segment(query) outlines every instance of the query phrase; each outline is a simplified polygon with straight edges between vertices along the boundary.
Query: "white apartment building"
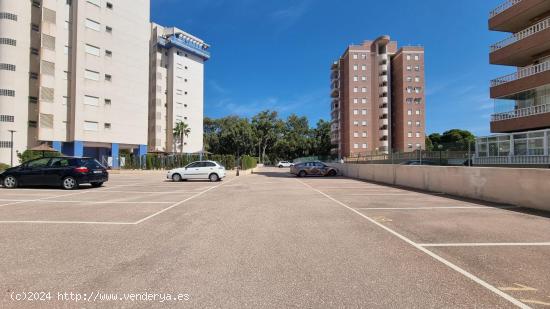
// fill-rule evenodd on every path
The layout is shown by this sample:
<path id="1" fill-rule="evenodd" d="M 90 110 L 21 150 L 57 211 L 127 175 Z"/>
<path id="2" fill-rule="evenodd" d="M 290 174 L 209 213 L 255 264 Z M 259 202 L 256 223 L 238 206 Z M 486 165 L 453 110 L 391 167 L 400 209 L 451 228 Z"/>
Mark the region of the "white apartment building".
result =
<path id="1" fill-rule="evenodd" d="M 166 28 L 152 22 L 151 27 L 150 56 L 149 128 L 148 150 L 158 152 L 174 152 L 195 153 L 203 150 L 203 122 L 204 88 L 204 62 L 210 58 L 210 53 L 206 50 L 210 47 L 202 40 L 192 35 L 174 27 Z M 189 137 L 184 137 L 183 146 L 178 139 L 173 136 L 174 128 L 178 122 L 185 122 L 190 129 Z"/>
<path id="2" fill-rule="evenodd" d="M 118 157 L 119 151 L 125 149 L 139 155 L 145 154 L 147 141 L 149 66 L 150 0 L 0 0 L 0 162 L 9 163 L 12 152 L 10 130 L 14 130 L 13 152 L 21 152 L 45 142 L 67 155 L 95 157 L 114 167 L 119 167 Z"/>

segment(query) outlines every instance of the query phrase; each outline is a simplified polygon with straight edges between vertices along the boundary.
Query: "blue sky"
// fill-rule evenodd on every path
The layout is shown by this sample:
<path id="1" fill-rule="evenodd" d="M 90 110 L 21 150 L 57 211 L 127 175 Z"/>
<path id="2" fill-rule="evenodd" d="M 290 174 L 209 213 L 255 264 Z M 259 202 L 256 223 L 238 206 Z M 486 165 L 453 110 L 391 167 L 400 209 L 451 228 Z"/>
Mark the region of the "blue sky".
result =
<path id="1" fill-rule="evenodd" d="M 218 117 L 233 114 L 248 117 L 264 109 L 275 109 L 284 117 L 292 113 L 307 116 L 313 125 L 318 119 L 329 119 L 329 66 L 351 44 L 358 44 L 367 39 L 372 39 L 387 33 L 401 45 L 424 45 L 426 52 L 427 133 L 438 132 L 453 128 L 469 129 L 476 134 L 487 134 L 489 130 L 489 116 L 494 108 L 489 96 L 489 79 L 513 72 L 512 68 L 488 65 L 488 46 L 506 37 L 505 33 L 492 33 L 487 28 L 488 12 L 505 0 L 423 0 L 419 1 L 407 0 L 382 1 L 366 0 L 204 0 L 197 1 L 176 0 L 151 0 L 151 20 L 166 26 L 176 26 L 201 38 L 211 44 L 212 59 L 206 63 L 205 86 L 205 116 Z"/>

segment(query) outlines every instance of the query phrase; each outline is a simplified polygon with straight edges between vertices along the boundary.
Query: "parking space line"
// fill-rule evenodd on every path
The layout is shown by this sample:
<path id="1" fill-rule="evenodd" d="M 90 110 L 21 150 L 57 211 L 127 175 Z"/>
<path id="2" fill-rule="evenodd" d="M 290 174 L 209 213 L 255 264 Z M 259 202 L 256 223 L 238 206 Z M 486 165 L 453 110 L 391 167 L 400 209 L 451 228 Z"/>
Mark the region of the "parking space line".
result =
<path id="1" fill-rule="evenodd" d="M 512 243 L 444 243 L 422 244 L 418 244 L 419 246 L 424 247 L 480 247 L 501 246 L 550 246 L 550 242 L 529 242 L 525 243 L 517 242 Z"/>
<path id="2" fill-rule="evenodd" d="M 495 209 L 510 209 L 521 208 L 517 206 L 444 206 L 442 207 L 393 207 L 371 208 L 356 208 L 354 209 L 363 210 L 435 210 L 456 209 L 490 209 L 488 210 Z"/>
<path id="3" fill-rule="evenodd" d="M 520 308 L 530 308 L 530 307 L 508 294 L 502 291 L 478 277 L 472 274 L 440 256 L 414 242 L 403 235 L 391 229 L 353 208 L 323 192 L 300 180 L 296 179 L 296 180 L 312 190 L 322 195 L 343 207 L 360 216 L 390 233 L 422 252 L 430 256 L 436 260 L 466 277 L 483 287 L 499 296 Z"/>
<path id="4" fill-rule="evenodd" d="M 72 203 L 95 204 L 171 204 L 175 202 L 173 201 L 165 201 L 161 202 L 155 201 L 93 201 L 73 200 L 41 200 L 38 202 L 45 203 Z M 35 200 L 12 200 L 10 201 L 31 202 L 35 202 Z M 1 200 L 4 201 L 8 201 L 6 200 Z"/>
<path id="5" fill-rule="evenodd" d="M 212 190 L 222 186 L 231 182 L 238 178 L 232 178 L 230 180 L 215 186 L 209 187 L 209 188 L 183 200 L 177 202 L 170 206 L 146 217 L 135 222 L 135 224 L 139 224 L 148 220 L 169 210 L 182 204 L 186 202 L 202 195 Z"/>
<path id="6" fill-rule="evenodd" d="M 97 225 L 135 225 L 135 223 L 133 222 L 106 222 L 98 221 L 100 222 L 88 221 L 30 221 L 26 220 L 26 221 L 23 220 L 19 221 L 16 220 L 12 221 L 0 221 L 0 224 L 20 224 L 24 223 L 35 224 L 76 224 Z"/>

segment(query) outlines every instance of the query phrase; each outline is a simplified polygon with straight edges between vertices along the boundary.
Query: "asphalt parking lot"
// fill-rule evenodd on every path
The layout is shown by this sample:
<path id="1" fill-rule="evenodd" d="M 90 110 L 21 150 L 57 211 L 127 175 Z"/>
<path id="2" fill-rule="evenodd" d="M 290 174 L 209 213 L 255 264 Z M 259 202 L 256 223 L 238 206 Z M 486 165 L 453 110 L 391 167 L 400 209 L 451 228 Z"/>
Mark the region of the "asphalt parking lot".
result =
<path id="1" fill-rule="evenodd" d="M 111 175 L 111 179 L 104 188 L 69 191 L 44 188 L 0 190 L 0 290 L 0 308 L 114 307 L 163 308 L 169 307 L 278 308 L 284 307 L 339 308 L 450 308 L 544 308 L 550 306 L 550 214 L 530 211 L 507 205 L 489 204 L 344 178 L 298 178 L 288 175 L 288 169 L 263 168 L 252 175 L 237 177 L 231 176 L 218 183 L 194 181 L 176 183 L 164 181 L 165 172 L 124 173 Z M 188 299 L 168 301 L 119 299 L 129 293 L 186 294 Z M 50 300 L 14 300 L 14 295 L 40 291 L 53 293 Z M 85 298 L 78 300 L 59 299 L 59 294 L 71 292 Z M 106 294 L 117 294 L 117 301 L 103 298 Z"/>

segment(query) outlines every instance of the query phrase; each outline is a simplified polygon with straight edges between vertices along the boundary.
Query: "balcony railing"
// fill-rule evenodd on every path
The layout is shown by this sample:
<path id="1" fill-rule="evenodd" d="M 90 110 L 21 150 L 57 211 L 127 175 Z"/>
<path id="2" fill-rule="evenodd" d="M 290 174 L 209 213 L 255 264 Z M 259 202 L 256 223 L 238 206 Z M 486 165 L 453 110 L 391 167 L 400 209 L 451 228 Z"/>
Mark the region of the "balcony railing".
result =
<path id="1" fill-rule="evenodd" d="M 505 112 L 501 113 L 493 114 L 490 121 L 499 121 L 512 119 L 524 117 L 541 114 L 546 113 L 550 113 L 550 104 L 541 105 L 533 106 L 525 108 L 517 109 L 513 111 Z"/>
<path id="2" fill-rule="evenodd" d="M 508 0 L 501 4 L 490 12 L 490 18 L 492 18 L 501 13 L 505 11 L 515 5 L 521 2 L 523 0 Z"/>
<path id="3" fill-rule="evenodd" d="M 473 160 L 474 165 L 545 165 L 550 164 L 550 156 L 497 156 L 495 157 L 474 157 Z"/>
<path id="4" fill-rule="evenodd" d="M 534 75 L 540 73 L 550 70 L 550 60 L 538 64 L 526 67 L 519 70 L 515 73 L 500 77 L 491 81 L 491 87 L 499 86 L 500 85 L 514 81 Z"/>
<path id="5" fill-rule="evenodd" d="M 491 46 L 491 52 L 494 52 L 500 49 L 510 45 L 523 39 L 533 35 L 544 30 L 548 29 L 550 26 L 550 18 L 548 18 L 536 24 L 517 33 L 516 33 L 509 37 Z"/>

